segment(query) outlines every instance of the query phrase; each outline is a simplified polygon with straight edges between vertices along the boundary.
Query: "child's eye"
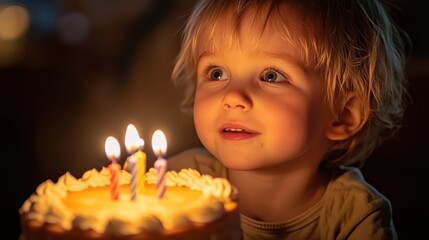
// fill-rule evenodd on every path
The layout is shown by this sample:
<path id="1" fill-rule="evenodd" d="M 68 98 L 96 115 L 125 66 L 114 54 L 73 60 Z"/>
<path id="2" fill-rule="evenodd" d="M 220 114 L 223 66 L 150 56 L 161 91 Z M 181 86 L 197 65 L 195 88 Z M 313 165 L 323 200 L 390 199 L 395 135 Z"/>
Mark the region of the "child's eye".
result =
<path id="1" fill-rule="evenodd" d="M 261 79 L 262 81 L 271 82 L 282 82 L 287 81 L 286 77 L 284 76 L 276 70 L 272 69 L 266 69 L 262 74 Z"/>
<path id="2" fill-rule="evenodd" d="M 223 69 L 215 67 L 210 69 L 209 68 L 208 74 L 208 78 L 211 80 L 217 81 L 218 80 L 227 80 L 228 78 L 228 76 Z"/>

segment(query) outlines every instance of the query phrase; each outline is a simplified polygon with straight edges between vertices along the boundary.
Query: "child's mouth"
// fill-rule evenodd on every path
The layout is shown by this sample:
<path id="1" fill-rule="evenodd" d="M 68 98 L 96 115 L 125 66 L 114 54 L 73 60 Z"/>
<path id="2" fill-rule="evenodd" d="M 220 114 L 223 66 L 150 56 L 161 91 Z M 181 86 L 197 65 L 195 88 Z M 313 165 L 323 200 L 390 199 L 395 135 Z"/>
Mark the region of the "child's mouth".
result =
<path id="1" fill-rule="evenodd" d="M 248 139 L 254 137 L 258 135 L 258 133 L 242 128 L 232 127 L 224 127 L 226 128 L 222 128 L 221 133 L 222 137 L 227 140 L 243 140 Z"/>
<path id="2" fill-rule="evenodd" d="M 222 131 L 227 132 L 236 132 L 247 133 L 251 133 L 243 129 L 239 128 L 226 128 Z"/>

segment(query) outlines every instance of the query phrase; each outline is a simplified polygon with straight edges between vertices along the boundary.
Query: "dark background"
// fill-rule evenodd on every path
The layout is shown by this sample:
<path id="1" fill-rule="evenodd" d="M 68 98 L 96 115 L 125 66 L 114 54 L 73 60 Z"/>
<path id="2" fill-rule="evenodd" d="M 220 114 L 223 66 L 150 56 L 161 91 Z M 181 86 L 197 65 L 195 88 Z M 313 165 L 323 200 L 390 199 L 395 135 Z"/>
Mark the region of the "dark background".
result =
<path id="1" fill-rule="evenodd" d="M 84 171 L 94 168 L 99 169 L 109 163 L 104 152 L 104 142 L 107 136 L 115 136 L 122 145 L 127 124 L 133 122 L 146 142 L 144 150 L 149 158 L 149 166 L 154 157 L 150 145 L 152 133 L 159 128 L 166 134 L 168 142 L 168 157 L 190 147 L 200 146 L 194 131 L 191 117 L 180 113 L 179 106 L 181 91 L 170 84 L 169 79 L 175 57 L 179 48 L 180 29 L 195 0 L 60 0 L 25 0 L 20 1 L 0 1 L 0 22 L 2 9 L 17 4 L 28 11 L 30 18 L 29 26 L 23 35 L 12 40 L 2 39 L 0 33 L 0 153 L 3 200 L 0 214 L 4 221 L 2 239 L 17 239 L 20 231 L 18 209 L 40 183 L 48 179 L 55 181 L 67 171 L 79 178 Z M 367 179 L 391 200 L 396 228 L 400 239 L 421 239 L 426 236 L 424 221 L 429 214 L 427 181 L 429 161 L 428 123 L 429 83 L 429 39 L 428 20 L 429 0 L 390 0 L 398 7 L 395 11 L 395 19 L 408 33 L 412 40 L 411 58 L 407 68 L 410 81 L 410 92 L 413 103 L 408 107 L 402 128 L 394 138 L 389 140 L 372 155 L 363 169 Z M 123 148 L 122 160 L 127 154 Z M 0 29 L 6 25 L 4 21 L 0 25 Z"/>

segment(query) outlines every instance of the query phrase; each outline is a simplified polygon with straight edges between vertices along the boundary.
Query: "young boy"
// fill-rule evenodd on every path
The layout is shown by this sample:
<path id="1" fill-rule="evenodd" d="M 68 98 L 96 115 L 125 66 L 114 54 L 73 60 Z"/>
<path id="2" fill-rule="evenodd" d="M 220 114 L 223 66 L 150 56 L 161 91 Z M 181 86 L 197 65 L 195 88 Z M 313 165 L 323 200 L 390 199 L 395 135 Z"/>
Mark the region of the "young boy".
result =
<path id="1" fill-rule="evenodd" d="M 244 239 L 397 239 L 389 200 L 365 181 L 359 169 L 372 150 L 395 131 L 403 114 L 406 91 L 404 44 L 405 35 L 392 21 L 384 5 L 379 0 L 302 0 L 298 1 L 218 0 L 203 0 L 197 4 L 184 29 L 182 47 L 172 77 L 177 84 L 184 84 L 187 89 L 184 106 L 192 110 L 197 134 L 208 153 L 197 150 L 188 151 L 169 159 L 170 168 L 194 167 L 205 174 L 227 177 L 238 189 Z"/>

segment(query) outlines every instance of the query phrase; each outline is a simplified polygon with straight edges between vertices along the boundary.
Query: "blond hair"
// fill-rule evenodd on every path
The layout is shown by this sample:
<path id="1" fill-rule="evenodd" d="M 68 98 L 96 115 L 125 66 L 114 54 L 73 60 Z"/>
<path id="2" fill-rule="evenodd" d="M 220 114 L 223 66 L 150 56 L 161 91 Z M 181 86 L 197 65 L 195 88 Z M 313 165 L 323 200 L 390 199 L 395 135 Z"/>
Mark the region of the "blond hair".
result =
<path id="1" fill-rule="evenodd" d="M 394 22 L 390 16 L 387 8 L 382 2 L 375 0 L 275 0 L 268 1 L 257 0 L 203 0 L 196 5 L 183 30 L 182 47 L 172 74 L 172 79 L 175 84 L 185 86 L 185 97 L 182 108 L 187 111 L 192 109 L 194 99 L 198 48 L 202 41 L 210 41 L 215 34 L 223 34 L 223 44 L 232 44 L 237 40 L 236 34 L 242 18 L 249 8 L 269 10 L 256 15 L 263 15 L 260 31 L 261 35 L 267 22 L 274 23 L 282 37 L 301 52 L 303 64 L 324 75 L 326 90 L 326 100 L 335 116 L 339 116 L 338 109 L 342 109 L 346 95 L 353 93 L 362 103 L 362 112 L 369 116 L 363 128 L 349 139 L 336 142 L 331 152 L 327 154 L 325 162 L 332 165 L 345 165 L 356 164 L 362 166 L 366 158 L 382 141 L 391 136 L 399 127 L 405 108 L 407 98 L 405 68 L 406 61 L 405 46 L 407 36 Z M 280 5 L 287 5 L 287 15 Z"/>

